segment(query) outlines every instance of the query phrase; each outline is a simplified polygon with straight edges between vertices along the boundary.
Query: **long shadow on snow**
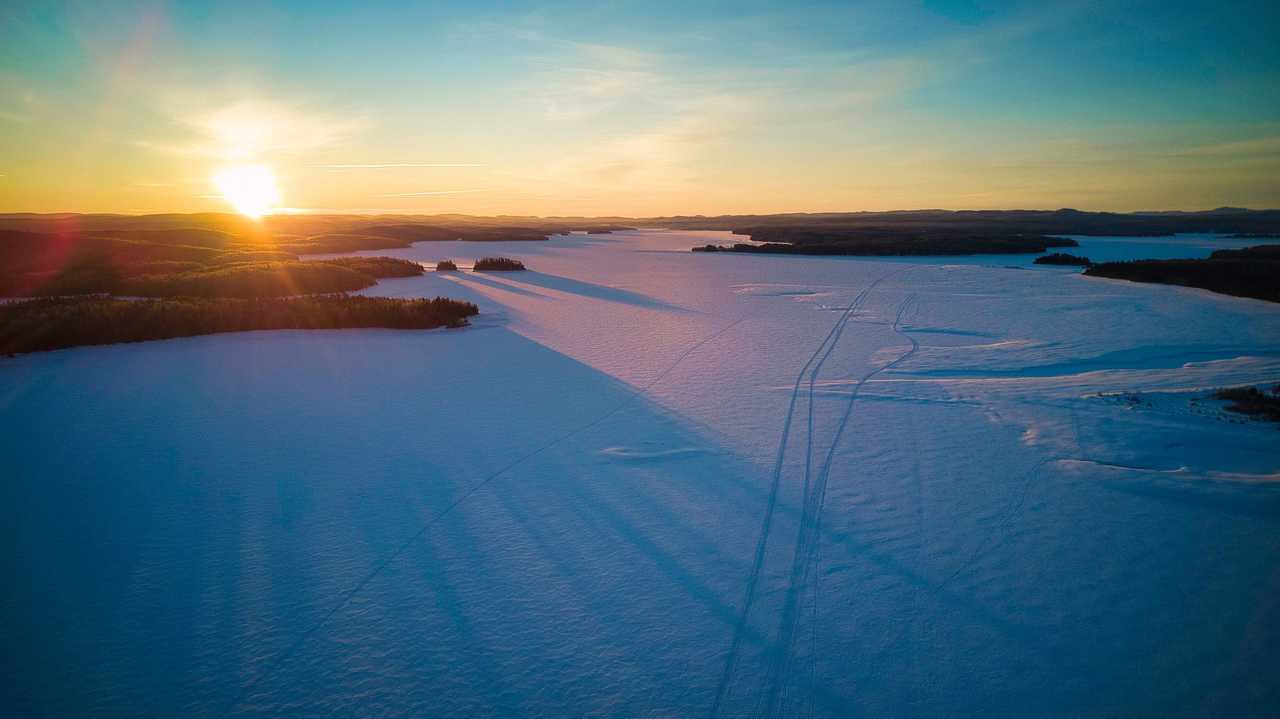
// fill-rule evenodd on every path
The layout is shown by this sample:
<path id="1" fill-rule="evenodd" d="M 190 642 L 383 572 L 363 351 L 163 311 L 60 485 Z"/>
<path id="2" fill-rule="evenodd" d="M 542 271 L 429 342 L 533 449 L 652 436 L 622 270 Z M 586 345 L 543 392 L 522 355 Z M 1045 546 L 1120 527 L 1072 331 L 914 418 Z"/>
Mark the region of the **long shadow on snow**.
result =
<path id="1" fill-rule="evenodd" d="M 454 276 L 457 282 L 462 285 L 474 284 L 522 296 L 539 299 L 550 299 L 549 295 L 529 290 L 510 283 L 500 282 L 485 273 L 469 272 L 461 272 Z"/>
<path id="2" fill-rule="evenodd" d="M 638 293 L 627 290 L 539 272 L 526 270 L 526 271 L 507 274 L 501 278 L 512 284 L 524 284 L 597 299 L 651 309 L 682 312 L 690 312 L 690 310 Z"/>
<path id="3" fill-rule="evenodd" d="M 517 377 L 497 377 L 475 397 L 475 383 L 458 383 L 469 391 L 468 412 L 432 422 L 430 444 L 418 444 L 416 462 L 434 476 L 385 477 L 380 505 L 422 507 L 418 529 L 401 520 L 398 541 L 385 542 L 370 562 L 372 571 L 324 618 L 297 636 L 296 649 L 278 658 L 258 682 L 289 695 L 297 685 L 322 694 L 328 688 L 297 674 L 302 667 L 343 663 L 333 647 L 360 647 L 360 637 L 388 637 L 388 633 L 359 628 L 371 621 L 395 625 L 395 641 L 412 657 L 415 646 L 444 646 L 432 627 L 450 624 L 458 635 L 472 638 L 443 652 L 497 664 L 477 672 L 478 692 L 492 691 L 497 673 L 512 682 L 529 681 L 541 670 L 542 696 L 562 695 L 566 712 L 582 704 L 581 688 L 550 673 L 565 637 L 573 636 L 577 619 L 578 598 L 548 595 L 519 568 L 531 560 L 563 568 L 585 560 L 595 567 L 575 578 L 588 607 L 614 607 L 614 614 L 631 617 L 638 601 L 658 603 L 661 611 L 644 613 L 649 630 L 595 648 L 603 655 L 615 655 L 619 646 L 640 666 L 680 636 L 693 646 L 722 641 L 736 615 L 725 597 L 735 597 L 737 576 L 746 569 L 735 564 L 698 519 L 720 515 L 751 517 L 758 508 L 736 503 L 715 487 L 749 472 L 669 412 L 650 403 L 624 383 L 502 328 L 495 329 L 500 347 L 487 350 L 530 368 Z M 645 463 L 642 472 L 624 461 L 601 479 L 597 450 L 637 440 L 642 435 L 668 445 L 710 448 L 692 461 L 680 457 L 661 465 L 670 487 L 698 484 L 709 492 L 705 504 L 685 490 L 679 507 L 641 497 L 637 480 L 654 471 L 655 463 Z M 505 443 L 471 425 L 499 413 L 502 406 L 558 407 L 518 439 Z M 425 600 L 442 603 L 433 611 L 451 618 L 426 621 L 419 615 L 396 618 L 370 612 L 368 604 L 412 590 L 413 585 Z M 561 558 L 541 557 L 556 541 L 535 538 L 522 528 L 535 524 L 562 533 L 561 541 L 573 541 L 583 528 L 594 529 L 588 554 Z M 436 544 L 482 515 L 489 525 L 447 544 L 468 549 L 466 561 L 438 561 L 417 546 L 422 542 Z M 495 623 L 532 632 L 532 642 L 523 645 L 485 636 L 479 625 Z M 494 494 L 519 496 L 518 506 L 539 509 L 538 517 L 518 519 L 501 510 L 509 504 Z M 664 681 L 673 693 L 696 690 L 674 666 Z M 502 600 L 512 596 L 539 596 L 549 602 L 532 617 L 530 606 Z M 436 584 L 468 583 L 474 593 L 464 598 L 440 592 Z M 654 616 L 674 622 L 657 645 L 651 630 Z M 407 397 L 388 398 L 394 403 L 432 400 L 406 382 Z M 450 374 L 434 370 L 432 385 L 449 386 Z M 477 459 L 451 466 L 443 454 Z M 599 580 L 630 573 L 635 582 Z M 420 572 L 403 571 L 421 560 L 427 562 Z M 566 674 L 590 668 L 580 664 L 563 669 Z M 543 387 L 546 377 L 558 378 L 554 388 Z M 477 565 L 497 568 L 476 576 Z M 386 515 L 366 519 L 385 524 Z M 559 417 L 567 405 L 573 417 Z M 751 531 L 739 532 L 745 544 Z"/>

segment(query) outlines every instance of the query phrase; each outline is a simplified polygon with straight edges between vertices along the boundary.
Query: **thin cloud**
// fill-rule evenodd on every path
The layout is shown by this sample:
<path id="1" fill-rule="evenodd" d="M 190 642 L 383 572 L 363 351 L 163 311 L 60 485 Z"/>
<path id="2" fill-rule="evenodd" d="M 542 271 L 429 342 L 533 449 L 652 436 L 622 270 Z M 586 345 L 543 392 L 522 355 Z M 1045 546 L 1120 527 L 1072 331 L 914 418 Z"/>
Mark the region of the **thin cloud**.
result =
<path id="1" fill-rule="evenodd" d="M 1280 153 L 1280 135 L 1254 139 L 1194 147 L 1174 154 L 1184 156 L 1236 156 L 1240 155 L 1251 156 L 1266 154 Z"/>
<path id="2" fill-rule="evenodd" d="M 463 194 L 470 193 L 484 192 L 486 190 L 480 189 L 466 189 L 464 190 L 430 191 L 403 193 L 396 193 L 373 195 L 377 197 L 402 198 L 409 197 L 419 197 L 445 195 Z"/>
<path id="3" fill-rule="evenodd" d="M 153 151 L 181 156 L 213 158 L 223 161 L 246 161 L 272 154 L 298 154 L 340 146 L 368 123 L 363 117 L 329 115 L 295 104 L 249 100 L 242 100 L 234 103 L 211 108 L 207 106 L 188 108 L 179 112 L 171 112 L 181 131 L 178 137 L 134 140 L 134 145 Z"/>
<path id="4" fill-rule="evenodd" d="M 338 170 L 355 169 L 413 168 L 448 168 L 471 167 L 484 167 L 484 163 L 378 163 L 374 164 L 335 164 L 315 165 L 311 167 L 326 169 Z"/>

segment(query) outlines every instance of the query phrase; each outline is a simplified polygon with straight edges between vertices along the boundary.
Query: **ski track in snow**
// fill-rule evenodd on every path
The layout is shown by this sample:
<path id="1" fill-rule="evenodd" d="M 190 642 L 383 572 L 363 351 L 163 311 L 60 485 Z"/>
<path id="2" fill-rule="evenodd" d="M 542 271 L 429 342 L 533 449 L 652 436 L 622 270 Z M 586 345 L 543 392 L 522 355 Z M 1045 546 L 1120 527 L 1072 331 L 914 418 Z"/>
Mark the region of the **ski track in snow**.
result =
<path id="1" fill-rule="evenodd" d="M 805 362 L 795 380 L 781 432 L 771 477 L 770 487 L 752 566 L 747 578 L 743 604 L 720 680 L 717 686 L 716 696 L 711 708 L 711 715 L 718 715 L 725 696 L 733 681 L 741 642 L 751 611 L 770 536 L 785 457 L 795 410 L 804 378 L 810 367 L 827 346 L 837 340 L 852 313 L 859 309 L 866 297 L 887 275 L 876 280 L 853 299 L 815 351 Z"/>
<path id="2" fill-rule="evenodd" d="M 813 612 L 817 615 L 820 598 L 820 577 L 810 578 L 819 545 L 823 507 L 833 458 L 852 415 L 852 410 L 862 387 L 873 377 L 896 366 L 914 355 L 919 348 L 918 341 L 900 331 L 902 318 L 907 308 L 916 298 L 912 294 L 900 305 L 892 326 L 893 331 L 910 340 L 911 347 L 896 359 L 871 371 L 858 380 L 848 397 L 843 414 L 835 427 L 833 436 L 815 481 L 810 485 L 810 460 L 806 455 L 804 489 L 804 503 L 800 523 L 800 531 L 795 543 L 793 561 L 773 660 L 766 678 L 765 690 L 762 695 L 765 716 L 777 716 L 780 710 L 781 693 L 789 682 L 788 667 L 793 657 L 799 593 L 812 580 Z M 810 377 L 810 408 L 813 402 L 813 382 L 820 368 L 816 366 Z M 809 649 L 811 661 L 816 658 L 816 643 Z M 804 713 L 808 714 L 813 708 L 809 707 Z M 811 443 L 807 451 L 813 451 Z"/>
<path id="3" fill-rule="evenodd" d="M 445 295 L 478 303 L 482 313 L 470 329 L 423 333 L 382 330 L 244 333 L 0 358 L 0 505 L 11 509 L 4 557 L 15 581 L 0 604 L 0 620 L 15 631 L 0 703 L 15 715 L 868 716 L 1045 715 L 1270 716 L 1280 691 L 1263 670 L 1280 660 L 1280 449 L 1275 426 L 1228 413 L 1210 390 L 1280 381 L 1280 307 L 1156 285 L 1094 281 L 1068 269 L 1031 267 L 1032 256 L 878 259 L 695 255 L 687 247 L 730 240 L 726 233 L 638 231 L 527 243 L 420 243 L 408 249 L 365 252 L 426 262 L 499 254 L 523 259 L 530 272 L 491 277 L 465 272 L 386 280 L 362 294 L 404 297 Z M 1079 238 L 1081 253 L 1097 258 L 1196 255 L 1248 243 L 1215 236 L 1129 239 Z"/>

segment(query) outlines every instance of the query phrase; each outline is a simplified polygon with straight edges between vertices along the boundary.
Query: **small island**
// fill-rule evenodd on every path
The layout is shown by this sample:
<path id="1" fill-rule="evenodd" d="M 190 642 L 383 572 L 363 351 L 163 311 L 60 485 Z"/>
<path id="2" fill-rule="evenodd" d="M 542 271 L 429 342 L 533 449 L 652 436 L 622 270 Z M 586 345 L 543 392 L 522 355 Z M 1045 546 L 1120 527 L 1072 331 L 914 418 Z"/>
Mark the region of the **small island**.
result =
<path id="1" fill-rule="evenodd" d="M 1092 263 L 1088 258 L 1064 253 L 1053 253 L 1036 258 L 1033 264 L 1050 265 L 1077 266 L 1090 266 Z"/>
<path id="2" fill-rule="evenodd" d="M 522 262 L 513 259 L 500 257 L 485 257 L 475 261 L 473 271 L 522 271 L 526 269 Z"/>
<path id="3" fill-rule="evenodd" d="M 458 269 L 457 265 L 451 260 L 446 259 L 437 262 L 435 269 L 438 272 L 457 271 Z"/>

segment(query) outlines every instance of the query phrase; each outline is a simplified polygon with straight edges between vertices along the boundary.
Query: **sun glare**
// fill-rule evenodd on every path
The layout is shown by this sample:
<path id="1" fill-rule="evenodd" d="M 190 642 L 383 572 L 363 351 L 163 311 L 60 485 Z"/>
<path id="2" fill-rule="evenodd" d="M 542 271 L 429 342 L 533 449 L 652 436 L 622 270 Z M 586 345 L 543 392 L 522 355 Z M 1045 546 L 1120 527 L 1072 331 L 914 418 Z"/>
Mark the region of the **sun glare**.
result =
<path id="1" fill-rule="evenodd" d="M 275 211 L 281 202 L 281 197 L 274 175 L 269 168 L 263 165 L 242 165 L 221 169 L 212 176 L 213 183 L 224 199 L 238 212 L 251 218 L 258 219 Z"/>

